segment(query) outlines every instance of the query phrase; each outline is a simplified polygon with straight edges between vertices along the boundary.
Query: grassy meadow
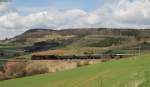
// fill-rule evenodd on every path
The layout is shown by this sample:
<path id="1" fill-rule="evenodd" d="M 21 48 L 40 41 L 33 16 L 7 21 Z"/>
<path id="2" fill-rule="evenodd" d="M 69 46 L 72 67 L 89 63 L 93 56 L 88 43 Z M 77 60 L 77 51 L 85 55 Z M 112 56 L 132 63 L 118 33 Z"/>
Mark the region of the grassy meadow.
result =
<path id="1" fill-rule="evenodd" d="M 15 79 L 3 81 L 0 82 L 0 87 L 150 87 L 150 54 L 143 54 L 143 55 L 125 59 L 117 60 L 112 60 L 107 62 L 91 65 L 83 67 L 70 70 L 63 71 L 54 73 L 47 74 L 43 74 L 35 76 L 28 77 Z"/>

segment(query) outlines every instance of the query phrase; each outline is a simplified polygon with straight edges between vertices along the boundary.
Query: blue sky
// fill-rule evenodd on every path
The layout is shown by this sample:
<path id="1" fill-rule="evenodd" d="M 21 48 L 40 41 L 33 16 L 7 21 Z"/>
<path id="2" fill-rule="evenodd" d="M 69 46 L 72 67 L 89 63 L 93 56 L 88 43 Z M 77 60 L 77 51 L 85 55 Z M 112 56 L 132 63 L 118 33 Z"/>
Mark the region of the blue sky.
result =
<path id="1" fill-rule="evenodd" d="M 104 1 L 105 0 L 14 0 L 13 4 L 12 4 L 15 8 L 19 9 L 22 13 L 27 13 L 26 10 L 23 9 L 32 8 L 37 8 L 42 10 L 45 9 L 49 8 L 56 9 L 64 10 L 71 9 L 82 9 L 86 11 L 90 11 L 94 10 L 102 5 L 103 5 Z"/>
<path id="2" fill-rule="evenodd" d="M 29 29 L 36 28 L 49 28 L 53 29 L 80 28 L 87 27 L 85 28 L 95 27 L 99 27 L 124 28 L 139 28 L 137 29 L 146 28 L 150 28 L 150 0 L 13 0 L 10 2 L 1 2 L 1 0 L 0 1 L 0 39 L 3 38 L 8 37 L 12 37 L 21 33 Z"/>

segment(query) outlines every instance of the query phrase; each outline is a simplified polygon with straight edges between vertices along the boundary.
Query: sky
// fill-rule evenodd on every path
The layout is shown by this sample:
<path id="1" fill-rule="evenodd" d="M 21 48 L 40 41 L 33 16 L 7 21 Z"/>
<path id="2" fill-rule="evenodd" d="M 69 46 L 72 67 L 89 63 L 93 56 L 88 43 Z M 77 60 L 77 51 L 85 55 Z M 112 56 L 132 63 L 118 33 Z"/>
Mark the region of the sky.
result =
<path id="1" fill-rule="evenodd" d="M 0 0 L 0 39 L 8 38 L 13 37 L 24 32 L 25 31 L 29 29 L 36 28 L 43 28 L 56 29 L 77 28 L 88 28 L 93 27 L 98 28 L 96 27 L 119 28 L 136 28 L 140 29 L 145 28 L 150 28 L 150 0 Z"/>

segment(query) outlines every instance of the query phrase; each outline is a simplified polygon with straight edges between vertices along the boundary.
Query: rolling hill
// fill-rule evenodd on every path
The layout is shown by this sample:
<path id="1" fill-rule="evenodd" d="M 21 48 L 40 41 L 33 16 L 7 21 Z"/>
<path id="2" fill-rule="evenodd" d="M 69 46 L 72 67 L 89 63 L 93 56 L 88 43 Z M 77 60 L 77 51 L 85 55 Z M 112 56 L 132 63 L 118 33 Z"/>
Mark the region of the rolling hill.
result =
<path id="1" fill-rule="evenodd" d="M 121 51 L 128 53 L 132 53 L 139 49 L 137 48 L 140 47 L 142 48 L 142 51 L 149 50 L 150 50 L 150 30 L 148 29 L 119 29 L 99 28 L 84 28 L 82 29 L 65 29 L 61 30 L 43 29 L 31 29 L 13 38 L 8 39 L 1 41 L 0 42 L 0 58 L 13 58 L 24 55 L 29 55 L 32 53 L 41 51 L 56 50 L 60 50 L 60 49 L 72 51 L 75 53 L 83 54 L 84 53 L 87 51 L 97 53 L 103 53 L 111 50 L 114 51 Z"/>
<path id="2" fill-rule="evenodd" d="M 150 85 L 150 68 L 149 70 L 150 62 L 150 54 L 143 54 L 143 55 L 130 58 L 126 59 L 116 60 L 111 60 L 111 61 L 83 67 L 65 71 L 47 74 L 40 75 L 22 78 L 15 79 L 11 80 L 1 81 L 0 83 L 0 87 L 149 87 Z"/>

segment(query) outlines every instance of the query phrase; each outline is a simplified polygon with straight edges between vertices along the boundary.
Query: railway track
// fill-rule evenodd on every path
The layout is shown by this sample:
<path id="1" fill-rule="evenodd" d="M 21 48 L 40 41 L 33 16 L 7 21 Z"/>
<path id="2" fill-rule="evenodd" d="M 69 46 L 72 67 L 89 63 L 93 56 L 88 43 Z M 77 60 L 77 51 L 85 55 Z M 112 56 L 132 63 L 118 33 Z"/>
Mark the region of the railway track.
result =
<path id="1" fill-rule="evenodd" d="M 30 60 L 86 60 L 91 59 L 89 60 L 96 59 L 117 59 L 133 56 L 137 55 L 135 54 L 95 54 L 93 55 L 77 55 L 79 56 L 73 55 L 62 56 L 50 55 L 34 55 L 30 58 L 32 59 L 19 58 L 13 59 L 0 59 L 0 62 L 26 62 Z"/>

